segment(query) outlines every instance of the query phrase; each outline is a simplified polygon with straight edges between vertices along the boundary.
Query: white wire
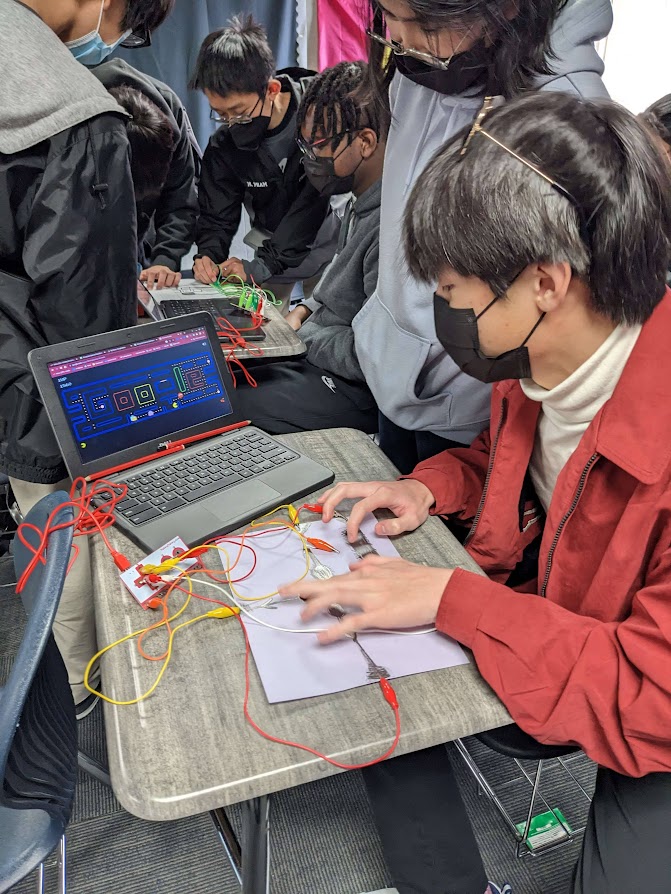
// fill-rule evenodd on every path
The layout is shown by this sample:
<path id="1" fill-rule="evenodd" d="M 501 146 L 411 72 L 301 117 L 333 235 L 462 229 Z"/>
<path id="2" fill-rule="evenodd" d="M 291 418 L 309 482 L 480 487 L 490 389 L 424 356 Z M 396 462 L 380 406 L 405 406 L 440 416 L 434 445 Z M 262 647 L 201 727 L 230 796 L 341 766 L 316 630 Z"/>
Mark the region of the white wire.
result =
<path id="1" fill-rule="evenodd" d="M 231 592 L 218 584 L 214 583 L 211 579 L 204 579 L 198 582 L 206 584 L 223 593 L 230 598 L 237 607 L 255 623 L 276 631 L 297 634 L 312 634 L 325 632 L 331 628 L 312 628 L 298 629 L 278 627 L 261 620 L 254 613 L 247 610 L 236 598 Z M 369 628 L 361 631 L 357 631 L 357 636 L 366 633 L 374 633 L 387 634 L 401 636 L 415 636 L 428 634 L 436 631 L 436 626 L 422 630 L 414 631 L 401 631 L 390 629 Z"/>
<path id="2" fill-rule="evenodd" d="M 0 588 L 9 587 L 16 587 L 18 582 L 12 582 L 8 583 L 0 584 Z"/>

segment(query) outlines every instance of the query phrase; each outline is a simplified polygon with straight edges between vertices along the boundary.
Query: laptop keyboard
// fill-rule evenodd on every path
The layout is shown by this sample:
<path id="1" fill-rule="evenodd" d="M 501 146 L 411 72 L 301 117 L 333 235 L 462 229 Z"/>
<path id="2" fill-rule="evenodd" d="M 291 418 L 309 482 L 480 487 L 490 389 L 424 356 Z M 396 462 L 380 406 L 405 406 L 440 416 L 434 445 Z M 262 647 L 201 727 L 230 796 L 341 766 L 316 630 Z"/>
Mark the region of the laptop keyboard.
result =
<path id="1" fill-rule="evenodd" d="M 218 303 L 214 300 L 200 299 L 191 299 L 187 301 L 172 299 L 162 302 L 179 315 L 192 313 L 198 311 L 206 311 L 218 317 L 227 310 L 230 312 L 232 306 L 227 306 L 222 303 Z"/>
<path id="2" fill-rule="evenodd" d="M 174 461 L 158 469 L 138 472 L 124 481 L 128 488 L 128 497 L 117 506 L 116 512 L 134 524 L 141 525 L 188 504 L 194 503 L 238 483 L 261 475 L 300 456 L 262 433 L 253 431 L 236 435 L 181 458 L 173 457 Z"/>

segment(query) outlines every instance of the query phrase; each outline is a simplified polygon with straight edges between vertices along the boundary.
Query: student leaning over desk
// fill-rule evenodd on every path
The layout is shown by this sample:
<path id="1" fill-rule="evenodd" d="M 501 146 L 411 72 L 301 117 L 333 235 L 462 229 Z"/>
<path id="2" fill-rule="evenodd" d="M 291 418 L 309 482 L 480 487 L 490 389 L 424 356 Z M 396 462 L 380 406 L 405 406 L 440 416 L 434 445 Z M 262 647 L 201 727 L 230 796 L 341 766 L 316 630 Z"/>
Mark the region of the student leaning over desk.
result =
<path id="1" fill-rule="evenodd" d="M 200 168 L 202 153 L 192 129 L 186 110 L 176 93 L 166 84 L 135 69 L 124 60 L 115 58 L 92 68 L 92 72 L 109 91 L 124 87 L 139 92 L 168 120 L 173 136 L 173 146 L 168 168 L 156 193 L 152 194 L 134 177 L 136 193 L 138 233 L 138 259 L 143 269 L 139 278 L 150 288 L 176 287 L 181 279 L 180 269 L 182 258 L 190 251 L 195 237 L 198 208 L 196 180 Z M 151 167 L 149 158 L 146 167 Z"/>
<path id="2" fill-rule="evenodd" d="M 365 82 L 366 64 L 361 62 L 343 62 L 321 73 L 311 82 L 298 111 L 298 141 L 304 155 L 303 164 L 313 187 L 323 196 L 348 195 L 335 256 L 323 274 L 311 298 L 296 306 L 285 319 L 300 333 L 307 349 L 304 360 L 269 364 L 253 371 L 257 387 L 247 387 L 242 375 L 237 377 L 238 411 L 272 434 L 343 426 L 373 433 L 377 430 L 377 408 L 364 379 L 358 359 L 351 322 L 373 292 L 378 276 L 378 261 L 381 179 L 389 120 L 388 108 L 373 103 Z"/>
<path id="3" fill-rule="evenodd" d="M 467 448 L 448 450 L 422 463 L 403 481 L 339 484 L 325 499 L 325 519 L 342 499 L 362 497 L 348 522 L 351 534 L 365 512 L 387 506 L 398 518 L 377 525 L 387 535 L 415 529 L 431 514 L 458 518 L 472 527 L 466 547 L 489 577 L 462 570 L 430 569 L 400 560 L 369 558 L 347 577 L 291 587 L 292 593 L 312 599 L 306 619 L 333 602 L 364 609 L 335 627 L 325 641 L 368 626 L 395 628 L 430 623 L 472 649 L 478 667 L 522 729 L 545 744 L 578 744 L 599 766 L 595 795 L 571 892 L 581 894 L 632 894 L 670 890 L 671 856 L 666 840 L 671 806 L 671 420 L 669 410 L 671 295 L 664 281 L 671 253 L 671 171 L 643 126 L 624 110 L 604 101 L 590 103 L 558 94 L 526 96 L 488 114 L 463 149 L 464 137 L 450 141 L 428 166 L 409 199 L 405 228 L 409 267 L 421 281 L 439 281 L 434 303 L 436 331 L 444 350 L 464 372 L 493 385 L 490 427 Z M 455 824 L 464 814 L 443 747 L 390 761 L 365 775 L 399 894 L 482 894 L 487 882 L 475 848 L 455 848 Z"/>
<path id="4" fill-rule="evenodd" d="M 340 220 L 330 210 L 329 198 L 320 196 L 307 179 L 295 139 L 297 110 L 315 73 L 298 67 L 275 73 L 275 62 L 264 30 L 250 18 L 235 18 L 226 27 L 209 35 L 202 44 L 190 86 L 204 92 L 211 106 L 213 119 L 221 125 L 205 149 L 199 193 L 200 213 L 196 239 L 199 254 L 195 256 L 194 276 L 203 283 L 212 283 L 220 273 L 265 285 L 287 304 L 295 282 L 302 281 L 306 297 L 336 250 Z M 232 241 L 238 229 L 243 206 L 249 214 L 252 227 L 244 241 L 256 250 L 251 261 L 228 256 Z"/>
<path id="5" fill-rule="evenodd" d="M 0 339 L 0 467 L 9 477 L 23 515 L 46 493 L 63 487 L 66 470 L 26 358 L 32 348 L 132 325 L 136 320 L 136 244 L 134 198 L 124 112 L 84 66 L 100 63 L 121 41 L 132 42 L 163 22 L 172 6 L 172 0 L 0 0 Z M 96 649 L 88 549 L 80 541 L 80 553 L 67 578 L 53 630 L 65 662 L 79 717 L 93 704 L 83 685 L 84 669 Z"/>

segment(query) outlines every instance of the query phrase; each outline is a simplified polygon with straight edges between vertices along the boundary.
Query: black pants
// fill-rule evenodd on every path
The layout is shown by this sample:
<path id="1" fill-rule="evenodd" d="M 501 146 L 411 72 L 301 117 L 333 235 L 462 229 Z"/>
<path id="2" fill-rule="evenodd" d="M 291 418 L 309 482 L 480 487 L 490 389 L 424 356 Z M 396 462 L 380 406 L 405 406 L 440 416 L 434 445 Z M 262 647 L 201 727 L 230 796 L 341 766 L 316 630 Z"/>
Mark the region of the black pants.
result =
<path id="1" fill-rule="evenodd" d="M 373 397 L 365 384 L 346 380 L 313 365 L 307 361 L 299 360 L 250 367 L 250 371 L 257 383 L 257 388 L 250 387 L 240 373 L 236 375 L 237 386 L 234 401 L 239 412 L 269 434 L 279 434 L 342 427 L 353 428 L 369 433 L 377 432 L 378 412 Z"/>
<path id="2" fill-rule="evenodd" d="M 443 438 L 431 432 L 415 431 L 408 431 L 398 426 L 380 412 L 379 417 L 379 431 L 380 447 L 402 474 L 406 475 L 410 473 L 418 463 L 450 448 L 468 446 L 462 443 Z"/>
<path id="3" fill-rule="evenodd" d="M 363 775 L 381 838 L 386 859 L 399 894 L 484 894 L 487 881 L 477 846 L 445 747 L 436 747 L 400 757 L 364 770 Z M 636 780 L 599 767 L 594 797 L 570 894 L 669 894 L 671 890 L 671 849 L 668 845 L 671 814 L 671 774 L 655 773 Z"/>

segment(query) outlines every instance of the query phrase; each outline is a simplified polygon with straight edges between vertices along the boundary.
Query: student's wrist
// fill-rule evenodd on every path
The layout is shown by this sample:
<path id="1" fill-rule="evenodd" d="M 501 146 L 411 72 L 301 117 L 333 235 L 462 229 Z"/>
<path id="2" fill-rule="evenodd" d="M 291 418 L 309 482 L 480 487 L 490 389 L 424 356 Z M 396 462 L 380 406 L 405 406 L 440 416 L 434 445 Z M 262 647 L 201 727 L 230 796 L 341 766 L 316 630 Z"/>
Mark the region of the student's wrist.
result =
<path id="1" fill-rule="evenodd" d="M 297 314 L 300 318 L 300 322 L 303 323 L 312 315 L 312 311 L 307 305 L 303 304 L 299 304 L 296 308 Z"/>

